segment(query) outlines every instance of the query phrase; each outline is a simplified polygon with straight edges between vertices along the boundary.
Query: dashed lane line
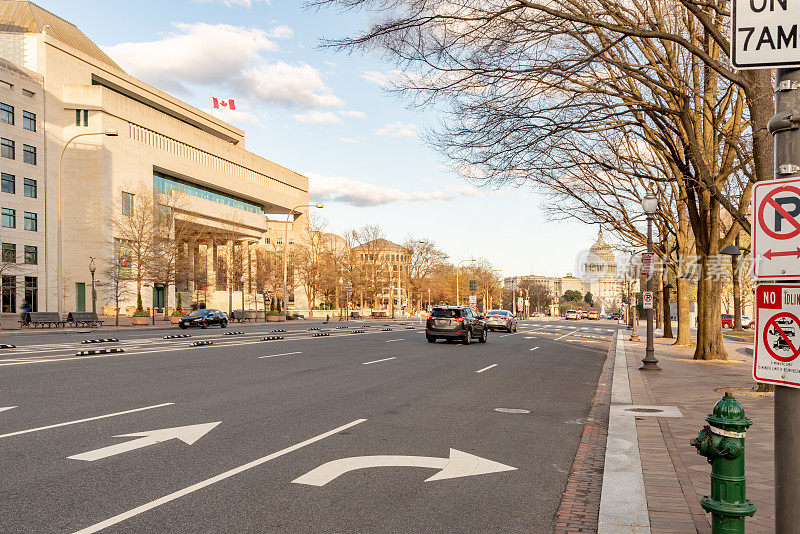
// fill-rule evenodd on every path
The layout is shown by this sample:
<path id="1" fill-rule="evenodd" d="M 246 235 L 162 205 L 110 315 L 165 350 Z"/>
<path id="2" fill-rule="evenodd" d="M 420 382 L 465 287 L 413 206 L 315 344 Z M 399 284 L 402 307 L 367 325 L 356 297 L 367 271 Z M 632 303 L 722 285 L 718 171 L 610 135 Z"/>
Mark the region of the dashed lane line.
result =
<path id="1" fill-rule="evenodd" d="M 537 346 L 535 347 L 534 347 L 528 350 L 530 351 L 534 351 L 540 348 Z"/>
<path id="2" fill-rule="evenodd" d="M 391 358 L 386 358 L 368 362 L 363 362 L 362 365 L 369 365 L 371 364 L 383 362 L 396 359 L 396 357 L 389 357 Z"/>
<path id="3" fill-rule="evenodd" d="M 295 351 L 297 352 L 291 352 L 278 354 L 262 356 L 258 357 L 260 359 L 269 358 L 292 355 L 303 354 L 303 352 L 299 351 Z"/>
<path id="4" fill-rule="evenodd" d="M 554 341 L 557 341 L 576 333 L 580 331 L 581 330 L 580 328 L 573 331 L 563 335 L 559 337 L 554 339 Z"/>
<path id="5" fill-rule="evenodd" d="M 477 371 L 475 372 L 478 373 L 482 373 L 497 366 L 499 364 L 493 364 Z"/>
<path id="6" fill-rule="evenodd" d="M 385 343 L 396 342 L 401 341 L 405 341 L 403 340 L 405 339 L 402 338 L 398 339 L 386 340 Z"/>

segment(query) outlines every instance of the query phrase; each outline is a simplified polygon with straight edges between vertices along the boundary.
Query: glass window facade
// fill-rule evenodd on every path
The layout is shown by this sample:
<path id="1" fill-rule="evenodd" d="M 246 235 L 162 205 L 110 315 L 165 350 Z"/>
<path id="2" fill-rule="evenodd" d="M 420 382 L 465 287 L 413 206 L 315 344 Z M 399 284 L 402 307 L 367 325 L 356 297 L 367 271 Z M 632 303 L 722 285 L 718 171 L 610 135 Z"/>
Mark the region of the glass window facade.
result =
<path id="1" fill-rule="evenodd" d="M 5 263 L 16 263 L 16 245 L 11 243 L 2 243 L 2 261 Z"/>
<path id="2" fill-rule="evenodd" d="M 28 164 L 37 165 L 37 151 L 36 147 L 23 144 L 23 161 Z"/>
<path id="3" fill-rule="evenodd" d="M 88 127 L 88 118 L 89 114 L 88 110 L 82 110 L 78 109 L 76 112 L 76 126 L 81 126 Z"/>
<path id="4" fill-rule="evenodd" d="M 198 185 L 187 181 L 157 173 L 153 175 L 153 186 L 154 192 L 165 194 L 169 194 L 174 191 L 195 197 L 204 199 L 260 215 L 266 215 L 263 206 L 251 201 L 207 187 Z"/>
<path id="5" fill-rule="evenodd" d="M 0 190 L 4 193 L 15 194 L 15 176 L 7 173 L 2 173 L 0 180 Z"/>
<path id="6" fill-rule="evenodd" d="M 33 112 L 23 111 L 23 128 L 32 132 L 36 132 L 36 116 Z"/>
<path id="7" fill-rule="evenodd" d="M 37 181 L 33 179 L 25 178 L 24 181 L 24 196 L 31 198 L 37 198 Z"/>
<path id="8" fill-rule="evenodd" d="M 16 276 L 2 276 L 2 311 L 5 313 L 16 313 L 16 295 L 17 291 L 16 284 Z"/>
<path id="9" fill-rule="evenodd" d="M 7 208 L 2 208 L 2 217 L 1 215 L 2 223 L 2 227 L 9 228 L 16 228 L 16 210 Z"/>
<path id="10" fill-rule="evenodd" d="M 14 141 L 4 138 L 0 138 L 0 157 L 11 159 L 15 159 L 15 145 Z"/>
<path id="11" fill-rule="evenodd" d="M 38 278 L 26 276 L 24 281 L 25 285 L 25 299 L 31 312 L 38 312 Z"/>
<path id="12" fill-rule="evenodd" d="M 132 216 L 134 199 L 134 195 L 126 192 L 122 192 L 121 206 L 122 214 L 126 216 Z"/>
<path id="13" fill-rule="evenodd" d="M 24 212 L 24 229 L 28 231 L 37 231 L 38 227 L 37 214 L 32 212 Z"/>
<path id="14" fill-rule="evenodd" d="M 38 264 L 38 248 L 35 246 L 30 246 L 26 245 L 24 251 L 24 260 L 25 264 L 35 265 Z"/>
<path id="15" fill-rule="evenodd" d="M 14 107 L 10 105 L 4 103 L 0 103 L 0 122 L 6 123 L 12 125 L 14 124 Z"/>

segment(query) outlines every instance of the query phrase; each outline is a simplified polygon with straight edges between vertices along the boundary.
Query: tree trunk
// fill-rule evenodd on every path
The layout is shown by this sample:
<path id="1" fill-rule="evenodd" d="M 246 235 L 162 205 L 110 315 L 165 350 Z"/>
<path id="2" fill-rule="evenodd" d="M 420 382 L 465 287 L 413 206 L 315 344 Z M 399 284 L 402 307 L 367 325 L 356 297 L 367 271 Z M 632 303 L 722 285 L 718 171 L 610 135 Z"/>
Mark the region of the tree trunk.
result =
<path id="1" fill-rule="evenodd" d="M 741 293 L 739 269 L 740 256 L 731 256 L 732 260 L 732 283 L 734 310 L 734 331 L 740 332 L 743 330 L 742 325 Z M 737 234 L 734 245 L 739 246 L 739 235 Z"/>
<path id="2" fill-rule="evenodd" d="M 663 338 L 668 339 L 673 339 L 671 315 L 670 296 L 671 289 L 665 289 L 663 286 L 669 281 L 665 271 L 662 281 L 662 303 L 661 307 L 663 314 L 662 313 L 663 331 Z"/>
<path id="3" fill-rule="evenodd" d="M 714 280 L 706 277 L 706 256 L 702 256 L 701 261 L 701 268 L 702 277 L 698 286 L 698 318 L 697 341 L 694 357 L 695 360 L 725 360 L 729 358 L 723 342 L 721 319 L 721 280 Z"/>
<path id="4" fill-rule="evenodd" d="M 682 278 L 676 278 L 677 292 L 678 322 L 678 332 L 676 341 L 674 344 L 680 346 L 688 346 L 692 345 L 692 340 L 690 331 L 691 325 L 690 315 L 691 301 L 689 291 L 689 280 Z"/>

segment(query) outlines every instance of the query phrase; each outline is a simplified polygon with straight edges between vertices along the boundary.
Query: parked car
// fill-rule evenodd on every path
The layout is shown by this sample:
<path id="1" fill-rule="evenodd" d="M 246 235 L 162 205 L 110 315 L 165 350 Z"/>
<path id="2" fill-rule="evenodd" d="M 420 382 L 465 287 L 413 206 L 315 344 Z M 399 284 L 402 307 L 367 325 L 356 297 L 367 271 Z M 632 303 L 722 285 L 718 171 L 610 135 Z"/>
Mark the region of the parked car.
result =
<path id="1" fill-rule="evenodd" d="M 595 310 L 589 310 L 587 314 L 587 318 L 591 320 L 599 320 L 600 316 L 599 312 Z"/>
<path id="2" fill-rule="evenodd" d="M 226 328 L 228 323 L 228 318 L 226 314 L 220 310 L 210 309 L 201 309 L 193 312 L 188 316 L 180 319 L 179 326 L 181 329 L 185 329 L 189 327 L 196 327 L 207 328 L 208 326 L 217 325 L 222 328 Z"/>
<path id="3" fill-rule="evenodd" d="M 721 314 L 722 326 L 724 328 L 734 328 L 735 324 L 734 317 L 732 314 Z M 747 329 L 755 329 L 755 321 L 747 317 L 743 316 L 741 319 L 742 328 Z M 790 322 L 789 324 L 794 324 Z"/>
<path id="4" fill-rule="evenodd" d="M 744 316 L 742 316 L 741 320 L 742 324 L 742 327 L 746 329 L 755 329 L 756 325 L 755 321 L 752 319 L 748 317 Z"/>
<path id="5" fill-rule="evenodd" d="M 374 311 L 370 314 L 372 318 L 388 318 L 388 313 L 384 311 Z"/>
<path id="6" fill-rule="evenodd" d="M 577 310 L 567 310 L 565 314 L 565 319 L 568 320 L 576 320 L 580 319 L 580 312 Z"/>
<path id="7" fill-rule="evenodd" d="M 361 319 L 363 318 L 360 312 L 354 311 L 352 312 L 350 312 L 349 318 L 354 319 Z"/>
<path id="8" fill-rule="evenodd" d="M 511 312 L 506 310 L 489 310 L 485 315 L 484 319 L 487 330 L 503 329 L 510 333 L 517 331 L 518 325 L 517 318 L 513 316 Z"/>
<path id="9" fill-rule="evenodd" d="M 451 340 L 459 339 L 465 344 L 469 344 L 475 339 L 484 344 L 487 340 L 488 331 L 483 318 L 469 306 L 438 306 L 433 308 L 426 321 L 426 338 L 429 343 L 433 343 L 440 338 Z"/>

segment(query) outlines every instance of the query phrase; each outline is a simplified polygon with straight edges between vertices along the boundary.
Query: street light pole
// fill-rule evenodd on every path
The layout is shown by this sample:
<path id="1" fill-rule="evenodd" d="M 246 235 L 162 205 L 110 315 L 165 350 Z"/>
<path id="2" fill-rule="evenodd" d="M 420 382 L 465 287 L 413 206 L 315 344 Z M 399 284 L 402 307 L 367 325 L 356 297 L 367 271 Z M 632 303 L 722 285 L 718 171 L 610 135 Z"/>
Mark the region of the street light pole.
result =
<path id="1" fill-rule="evenodd" d="M 321 209 L 325 206 L 321 203 L 313 204 L 298 205 L 291 209 L 287 215 L 287 218 L 285 226 L 285 232 L 283 246 L 284 244 L 283 287 L 283 310 L 286 314 L 288 310 L 287 285 L 288 261 L 288 233 L 289 219 L 296 210 L 303 207 L 315 207 Z M 309 303 L 309 307 L 313 305 L 313 303 Z"/>
<path id="2" fill-rule="evenodd" d="M 90 132 L 77 134 L 69 139 L 65 144 L 60 153 L 58 167 L 57 217 L 57 256 L 58 266 L 57 270 L 58 298 L 58 309 L 59 317 L 63 316 L 64 297 L 63 276 L 63 246 L 61 204 L 62 164 L 65 151 L 72 142 L 80 137 L 94 135 L 103 135 L 111 137 L 115 137 L 119 135 L 117 130 L 113 129 L 108 129 L 102 132 Z"/>
<path id="3" fill-rule="evenodd" d="M 92 282 L 92 305 L 93 319 L 96 319 L 96 297 L 95 276 L 96 268 L 95 261 L 94 257 L 90 257 L 90 262 L 89 269 L 91 274 Z"/>
<path id="4" fill-rule="evenodd" d="M 460 305 L 459 282 L 459 272 L 461 264 L 467 262 L 475 262 L 475 259 L 466 259 L 458 262 L 456 270 L 456 306 Z"/>
<path id="5" fill-rule="evenodd" d="M 639 369 L 642 370 L 661 370 L 654 355 L 654 341 L 653 324 L 654 304 L 651 299 L 651 304 L 650 308 L 646 310 L 647 334 L 645 356 Z M 658 199 L 649 192 L 641 202 L 647 217 L 647 252 L 651 254 L 653 249 L 652 234 L 652 224 L 653 216 L 656 212 L 658 205 Z M 647 291 L 653 296 L 653 262 L 647 275 Z"/>

